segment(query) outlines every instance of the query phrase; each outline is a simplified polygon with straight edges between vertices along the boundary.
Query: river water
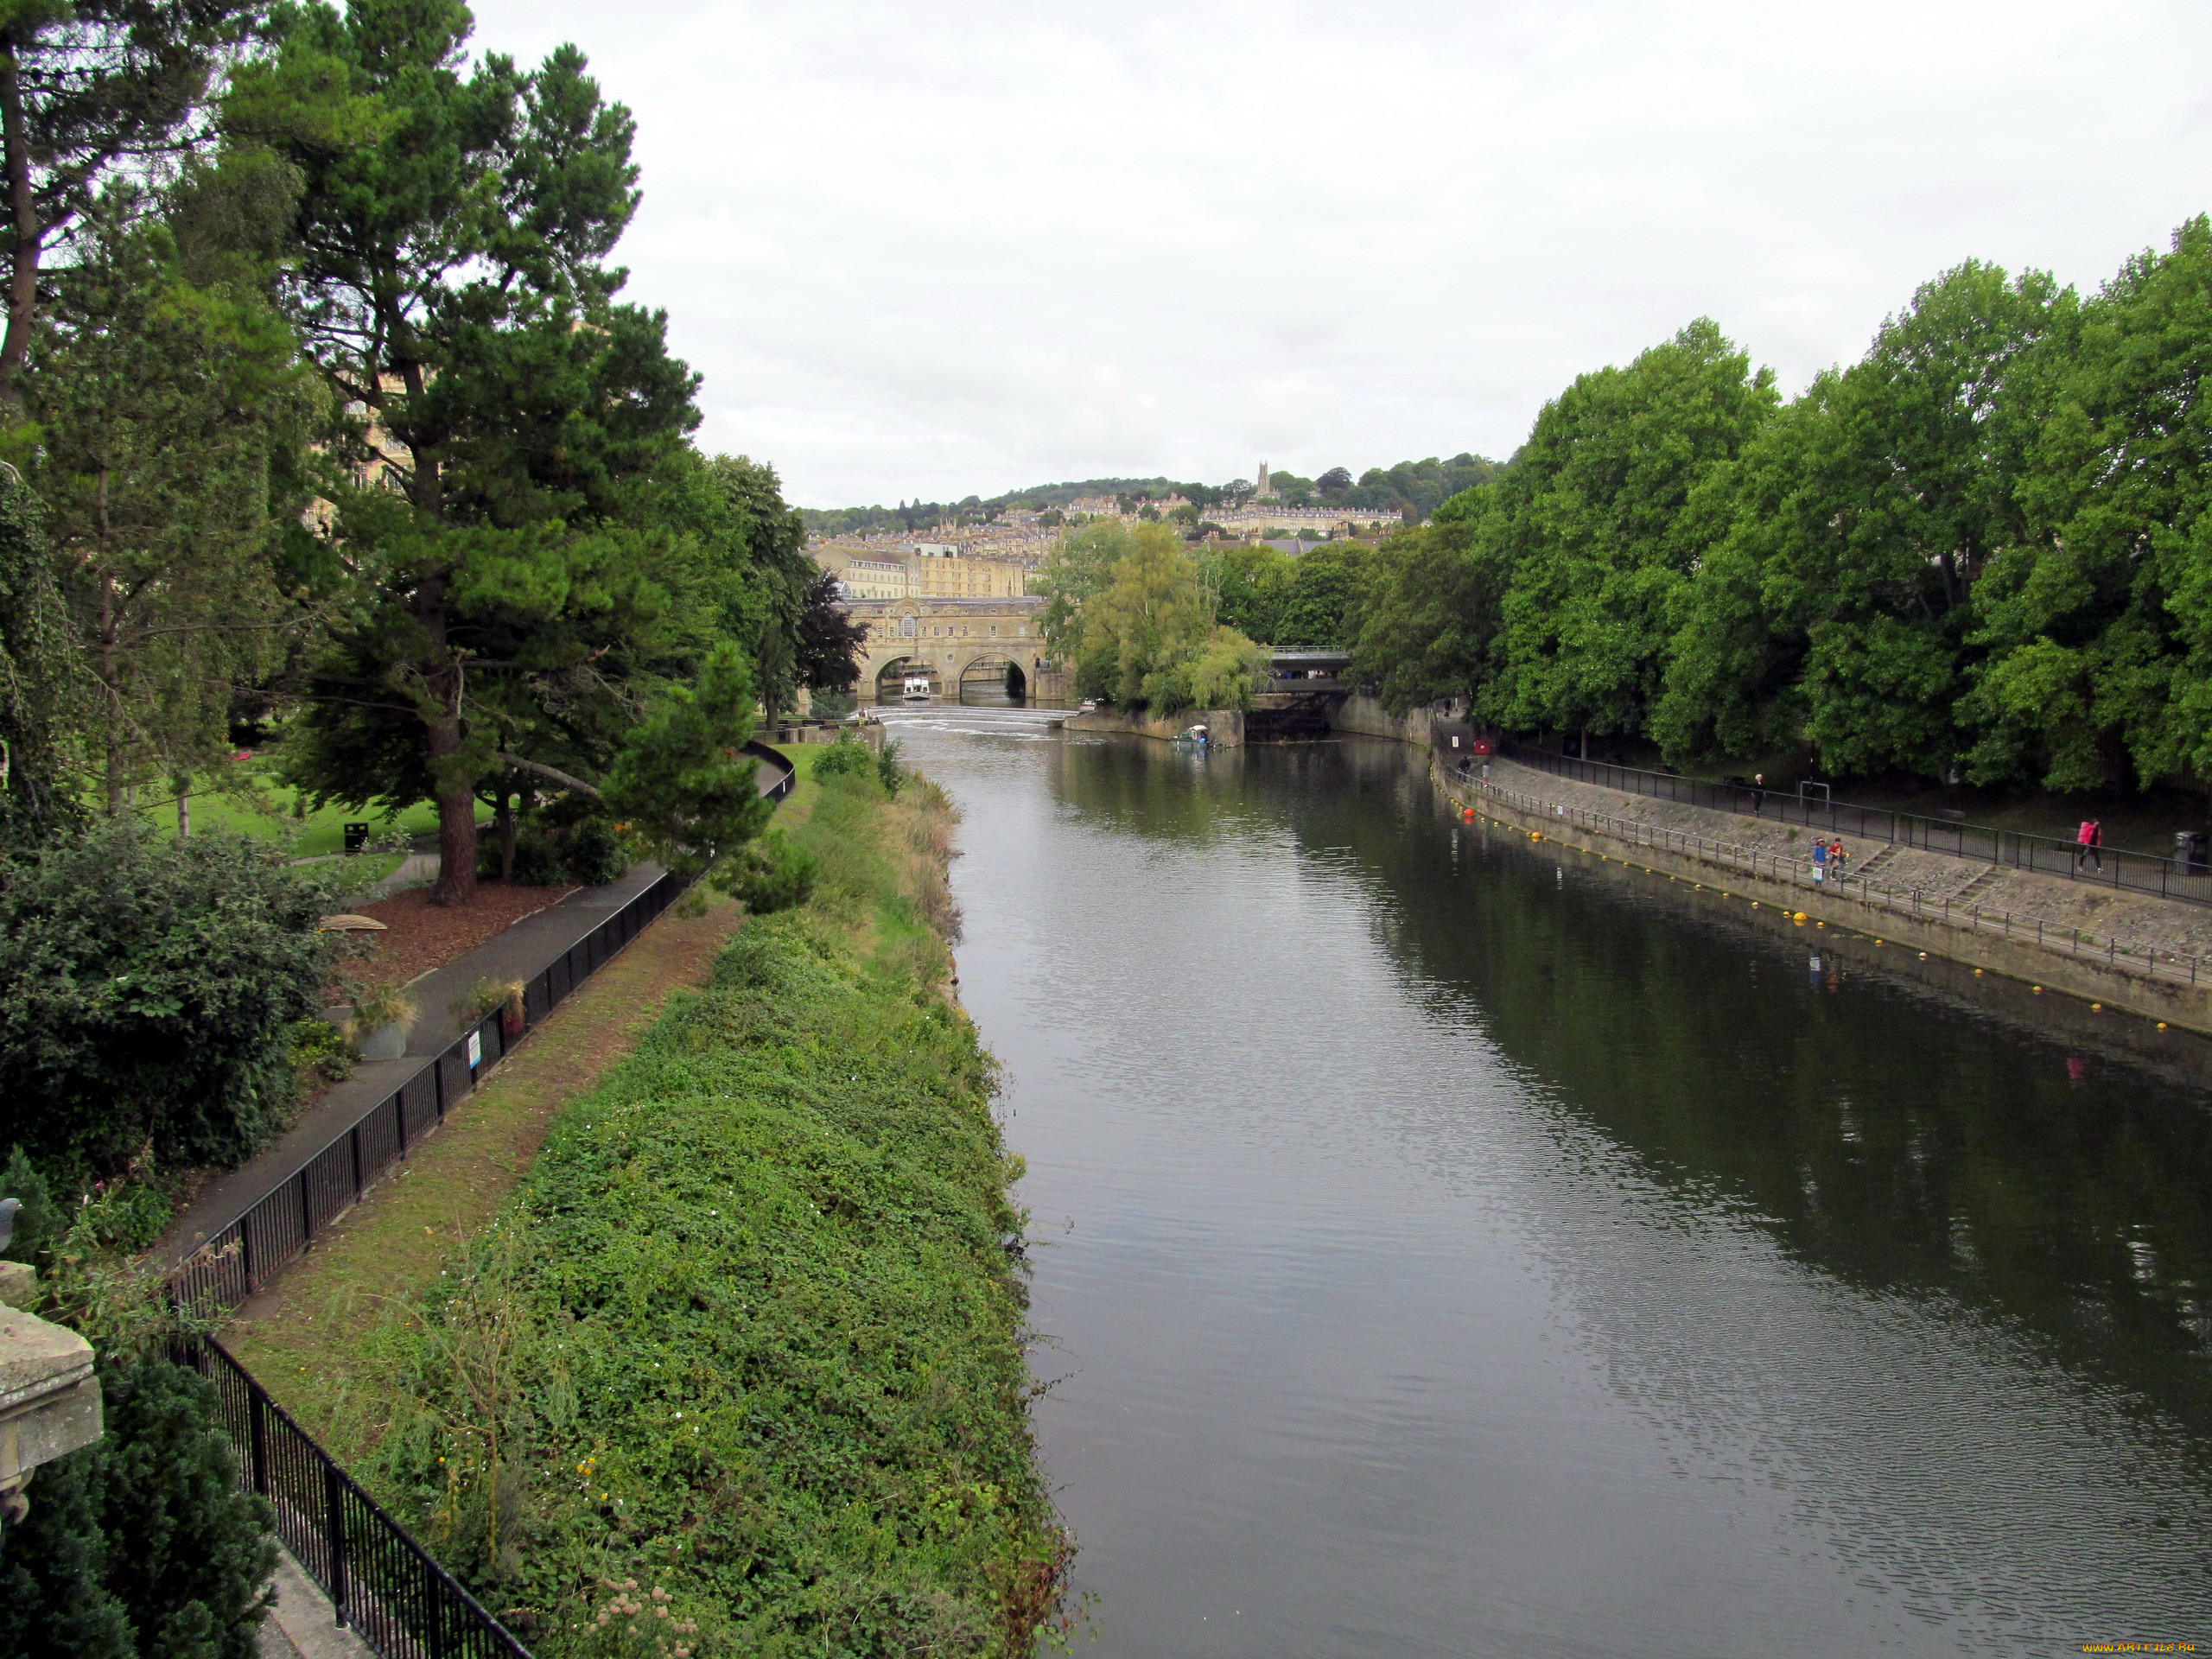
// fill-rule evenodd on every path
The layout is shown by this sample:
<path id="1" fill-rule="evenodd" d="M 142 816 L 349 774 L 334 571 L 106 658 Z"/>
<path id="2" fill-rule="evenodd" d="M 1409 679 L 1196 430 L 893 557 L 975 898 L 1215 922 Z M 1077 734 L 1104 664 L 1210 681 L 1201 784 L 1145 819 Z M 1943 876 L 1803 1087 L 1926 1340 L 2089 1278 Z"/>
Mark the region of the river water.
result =
<path id="1" fill-rule="evenodd" d="M 1028 1163 L 1039 1440 L 1091 1602 L 1086 1650 L 1104 1658 L 2075 1653 L 2092 1640 L 2212 1640 L 2212 1115 L 2203 1045 L 1782 917 L 1449 814 L 1411 747 L 1359 740 L 1194 755 L 1139 740 L 1062 736 L 1033 712 L 943 709 L 891 713 L 908 752 L 963 807 L 961 993 L 1007 1070 L 1007 1136 Z"/>

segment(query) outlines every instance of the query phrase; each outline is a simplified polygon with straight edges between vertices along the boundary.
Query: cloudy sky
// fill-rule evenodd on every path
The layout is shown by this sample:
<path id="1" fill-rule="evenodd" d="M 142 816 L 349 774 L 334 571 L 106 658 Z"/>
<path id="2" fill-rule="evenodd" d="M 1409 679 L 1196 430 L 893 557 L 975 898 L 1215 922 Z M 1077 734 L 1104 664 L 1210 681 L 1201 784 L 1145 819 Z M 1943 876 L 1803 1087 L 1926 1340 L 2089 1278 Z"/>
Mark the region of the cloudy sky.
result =
<path id="1" fill-rule="evenodd" d="M 1623 359 L 1707 314 L 1796 391 L 1818 368 L 1853 357 L 1920 282 L 1968 257 L 2048 270 L 2088 290 L 2212 200 L 2212 8 L 2201 0 L 1368 0 L 1336 5 L 1162 0 L 478 0 L 479 45 L 533 58 L 569 38 L 639 118 L 645 203 L 624 248 L 634 298 L 668 308 L 677 349 L 704 375 L 705 444 L 774 461 L 792 499 L 813 506 L 950 498 L 1092 475 L 1250 476 L 1259 460 L 1300 473 L 1516 447 L 1539 406 L 1578 372 Z"/>

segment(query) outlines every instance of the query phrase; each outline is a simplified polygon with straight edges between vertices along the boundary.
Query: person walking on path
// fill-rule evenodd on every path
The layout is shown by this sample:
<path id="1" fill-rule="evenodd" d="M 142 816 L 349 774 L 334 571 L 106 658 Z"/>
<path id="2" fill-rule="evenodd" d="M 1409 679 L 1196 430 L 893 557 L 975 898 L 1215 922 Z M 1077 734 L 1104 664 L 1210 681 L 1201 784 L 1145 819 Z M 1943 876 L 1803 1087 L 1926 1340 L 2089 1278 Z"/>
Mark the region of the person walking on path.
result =
<path id="1" fill-rule="evenodd" d="M 1763 772 L 1755 773 L 1752 787 L 1752 804 L 1754 815 L 1758 816 L 1761 814 L 1765 796 L 1765 789 Z"/>
<path id="2" fill-rule="evenodd" d="M 1812 880 L 1818 885 L 1823 883 L 1830 855 L 1828 845 L 1826 842 L 1815 839 L 1812 850 Z"/>
<path id="3" fill-rule="evenodd" d="M 1843 879 L 1847 863 L 1847 855 L 1843 844 L 1839 838 L 1831 840 L 1828 845 L 1828 861 L 1832 870 L 1840 881 Z"/>
<path id="4" fill-rule="evenodd" d="M 2086 860 L 2094 860 L 2097 868 L 2101 872 L 2101 821 L 2091 818 L 2082 821 L 2077 832 L 2077 849 L 2075 866 L 2078 870 Z"/>

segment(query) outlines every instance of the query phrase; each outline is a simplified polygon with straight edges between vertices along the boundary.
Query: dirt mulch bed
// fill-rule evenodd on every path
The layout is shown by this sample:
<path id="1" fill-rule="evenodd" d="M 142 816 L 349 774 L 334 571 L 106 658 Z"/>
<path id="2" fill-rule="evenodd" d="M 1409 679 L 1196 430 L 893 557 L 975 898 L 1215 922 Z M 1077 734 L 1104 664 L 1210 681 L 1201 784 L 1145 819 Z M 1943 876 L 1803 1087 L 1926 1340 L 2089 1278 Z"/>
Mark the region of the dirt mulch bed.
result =
<path id="1" fill-rule="evenodd" d="M 450 963 L 499 935 L 520 919 L 556 903 L 577 889 L 575 886 L 536 887 L 480 882 L 472 906 L 442 908 L 429 904 L 429 888 L 413 889 L 359 907 L 356 912 L 385 923 L 388 931 L 352 935 L 370 944 L 365 954 L 350 959 L 341 969 L 342 977 L 368 988 L 404 984 L 426 973 Z"/>

